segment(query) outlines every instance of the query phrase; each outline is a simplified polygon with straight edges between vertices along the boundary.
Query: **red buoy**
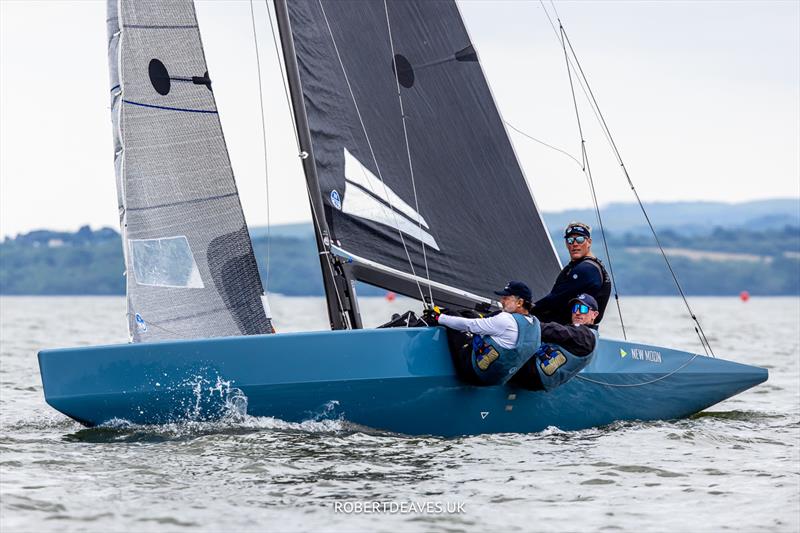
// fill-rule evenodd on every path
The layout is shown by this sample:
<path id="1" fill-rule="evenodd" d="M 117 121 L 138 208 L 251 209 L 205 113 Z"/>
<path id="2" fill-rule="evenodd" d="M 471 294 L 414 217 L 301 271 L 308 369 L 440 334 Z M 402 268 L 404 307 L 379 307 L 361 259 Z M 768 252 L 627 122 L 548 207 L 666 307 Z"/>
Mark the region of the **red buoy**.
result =
<path id="1" fill-rule="evenodd" d="M 385 299 L 390 302 L 394 301 L 396 297 L 396 294 L 393 292 L 392 291 L 388 291 L 385 296 Z"/>
<path id="2" fill-rule="evenodd" d="M 740 295 L 739 295 L 742 302 L 746 302 L 749 300 L 750 296 L 749 292 L 745 290 L 740 292 Z"/>

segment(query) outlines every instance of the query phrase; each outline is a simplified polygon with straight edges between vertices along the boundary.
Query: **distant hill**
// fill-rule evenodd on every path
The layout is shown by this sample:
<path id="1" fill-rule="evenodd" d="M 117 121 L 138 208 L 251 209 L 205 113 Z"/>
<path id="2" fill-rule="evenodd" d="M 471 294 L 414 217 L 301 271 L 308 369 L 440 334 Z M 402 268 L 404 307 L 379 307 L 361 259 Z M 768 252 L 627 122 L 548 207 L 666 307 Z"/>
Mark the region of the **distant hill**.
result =
<path id="1" fill-rule="evenodd" d="M 718 227 L 729 229 L 744 229 L 758 231 L 782 228 L 786 226 L 800 226 L 800 198 L 764 200 L 740 203 L 702 202 L 670 202 L 645 204 L 647 212 L 657 231 L 668 229 L 685 234 L 696 235 L 710 234 Z M 649 233 L 649 228 L 638 204 L 632 203 L 612 203 L 601 208 L 601 214 L 605 228 L 613 233 Z M 571 221 L 582 220 L 595 227 L 596 216 L 593 209 L 581 209 L 556 212 L 545 212 L 543 216 L 551 232 L 556 232 L 563 228 Z"/>
<path id="2" fill-rule="evenodd" d="M 734 295 L 745 289 L 756 295 L 800 295 L 800 200 L 789 199 L 737 204 L 695 203 L 652 204 L 648 209 L 685 291 L 697 295 Z M 86 226 L 74 233 L 39 230 L 0 241 L 0 294 L 26 294 L 37 295 L 124 294 L 124 265 L 119 233 L 111 228 L 92 230 Z M 644 234 L 636 218 L 639 207 L 633 204 L 612 204 L 603 210 L 612 262 L 620 295 L 674 295 L 676 289 L 652 236 Z M 251 228 L 251 235 L 262 278 L 271 292 L 297 296 L 322 295 L 323 290 L 313 229 L 310 222 L 271 227 L 268 238 L 266 228 Z M 562 228 L 571 220 L 580 219 L 592 223 L 594 214 L 587 210 L 545 214 L 556 248 L 564 262 L 567 258 L 561 239 Z M 607 261 L 599 235 L 595 231 L 595 253 Z M 365 286 L 359 289 L 359 294 L 381 294 L 382 290 Z M 269 255 L 269 281 L 267 278 L 267 251 Z"/>
<path id="3" fill-rule="evenodd" d="M 662 202 L 644 204 L 649 216 L 658 232 L 669 230 L 685 235 L 710 235 L 717 228 L 763 231 L 800 226 L 800 198 L 786 198 L 737 203 L 707 202 Z M 629 233 L 638 234 L 651 232 L 637 203 L 612 203 L 601 207 L 601 214 L 606 230 L 618 235 Z M 551 234 L 559 234 L 570 221 L 581 220 L 596 228 L 596 215 L 593 209 L 574 209 L 556 212 L 544 212 L 543 216 Z M 272 228 L 273 235 L 285 237 L 313 237 L 313 229 L 310 222 L 276 226 Z M 258 237 L 266 236 L 267 227 L 252 227 L 251 234 Z"/>

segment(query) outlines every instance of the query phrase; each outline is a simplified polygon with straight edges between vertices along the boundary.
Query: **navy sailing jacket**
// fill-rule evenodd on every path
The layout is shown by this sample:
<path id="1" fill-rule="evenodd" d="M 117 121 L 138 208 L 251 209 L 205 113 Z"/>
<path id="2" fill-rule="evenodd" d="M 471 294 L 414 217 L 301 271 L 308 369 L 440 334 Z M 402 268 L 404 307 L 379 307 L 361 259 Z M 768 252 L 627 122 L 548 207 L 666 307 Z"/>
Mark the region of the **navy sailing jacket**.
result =
<path id="1" fill-rule="evenodd" d="M 611 285 L 610 278 L 599 259 L 592 257 L 585 257 L 577 260 L 570 261 L 559 274 L 550 293 L 536 302 L 532 314 L 542 322 L 557 322 L 563 324 L 571 324 L 571 315 L 570 300 L 585 292 L 597 300 L 600 313 L 596 319 L 595 324 L 601 322 L 611 291 Z"/>

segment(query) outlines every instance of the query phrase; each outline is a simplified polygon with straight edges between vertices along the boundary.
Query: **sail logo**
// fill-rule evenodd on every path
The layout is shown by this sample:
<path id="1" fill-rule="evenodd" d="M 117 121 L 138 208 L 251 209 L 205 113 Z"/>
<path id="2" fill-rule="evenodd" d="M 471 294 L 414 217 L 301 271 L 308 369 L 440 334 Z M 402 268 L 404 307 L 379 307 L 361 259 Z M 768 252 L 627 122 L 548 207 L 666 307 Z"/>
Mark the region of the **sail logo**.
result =
<path id="1" fill-rule="evenodd" d="M 341 198 L 337 190 L 332 190 L 330 194 L 330 199 L 332 204 L 336 209 L 341 210 L 342 208 Z"/>
<path id="2" fill-rule="evenodd" d="M 347 214 L 391 227 L 413 238 L 438 251 L 439 247 L 433 236 L 429 232 L 430 228 L 426 220 L 413 208 L 403 200 L 359 161 L 345 148 L 344 159 L 345 189 L 340 209 Z M 331 200 L 335 207 L 340 208 L 334 203 L 332 190 Z"/>
<path id="3" fill-rule="evenodd" d="M 145 321 L 139 313 L 136 313 L 134 318 L 135 318 L 136 327 L 138 331 L 143 332 L 141 333 L 147 332 L 148 328 L 146 323 Z"/>

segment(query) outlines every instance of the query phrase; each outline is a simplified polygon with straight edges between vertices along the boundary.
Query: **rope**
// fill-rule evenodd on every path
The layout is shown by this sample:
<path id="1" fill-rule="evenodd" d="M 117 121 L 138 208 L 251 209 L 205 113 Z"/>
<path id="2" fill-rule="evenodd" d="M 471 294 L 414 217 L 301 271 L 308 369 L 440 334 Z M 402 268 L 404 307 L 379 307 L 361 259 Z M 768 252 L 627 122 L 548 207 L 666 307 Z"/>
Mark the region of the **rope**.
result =
<path id="1" fill-rule="evenodd" d="M 267 237 L 266 268 L 265 294 L 269 295 L 270 267 L 271 233 L 270 208 L 269 177 L 266 133 L 261 70 L 261 66 L 254 11 L 253 0 L 249 1 L 255 53 L 257 68 L 260 118 L 261 120 L 261 130 L 266 192 Z"/>
<path id="2" fill-rule="evenodd" d="M 419 214 L 419 207 L 414 175 L 405 114 L 404 109 L 398 74 L 398 67 L 396 61 L 396 56 L 393 42 L 391 26 L 389 17 L 387 1 L 384 0 L 384 5 L 390 46 L 395 75 L 396 88 L 400 107 L 406 150 L 415 205 L 416 214 Z M 427 258 L 425 242 L 422 238 L 422 218 L 418 215 L 418 225 L 422 247 L 426 276 L 428 283 L 428 287 L 431 307 L 435 306 L 432 289 Z M 423 297 L 423 307 L 428 308 L 427 304 Z"/>
<path id="3" fill-rule="evenodd" d="M 279 65 L 287 105 L 286 108 L 292 123 L 298 156 L 303 159 L 309 155 L 302 150 L 296 121 L 292 111 L 293 107 L 291 101 L 290 90 L 288 84 L 288 77 L 284 69 L 284 65 L 281 59 L 281 52 L 280 47 L 272 18 L 272 14 L 269 8 L 269 0 L 265 0 L 265 4 L 267 9 L 267 17 L 269 21 L 272 38 L 277 61 Z M 336 276 L 330 261 L 326 259 L 325 263 L 330 273 L 331 280 L 334 286 L 334 290 L 341 315 L 346 323 L 351 327 L 350 321 L 341 298 L 336 280 Z M 307 193 L 310 200 L 310 205 L 315 229 L 320 241 L 324 244 L 325 240 L 316 210 L 315 210 L 312 193 L 308 184 L 308 181 L 304 179 Z M 327 250 L 319 251 L 319 255 L 328 255 Z"/>
<path id="4" fill-rule="evenodd" d="M 610 387 L 621 388 L 626 388 L 643 386 L 658 382 L 675 374 L 693 362 L 700 354 L 694 354 L 692 358 L 679 367 L 665 375 L 649 381 L 633 384 L 617 384 L 600 381 L 585 377 L 578 374 L 574 377 L 582 380 L 593 383 Z"/>
<path id="5" fill-rule="evenodd" d="M 368 134 L 359 108 L 336 42 L 322 2 L 322 0 L 317 0 L 321 9 L 339 64 L 341 68 L 363 132 L 379 178 L 383 185 L 386 198 L 390 198 L 387 188 L 370 139 Z M 416 274 L 413 262 L 411 258 L 402 232 L 399 228 L 397 213 L 393 206 L 390 202 L 389 205 L 394 216 L 397 230 L 404 250 L 409 263 L 412 275 L 413 275 L 423 303 L 425 302 L 425 296 Z"/>
<path id="6" fill-rule="evenodd" d="M 620 304 L 617 286 L 613 272 L 613 268 L 610 251 L 608 247 L 608 241 L 606 236 L 597 198 L 594 182 L 590 167 L 585 138 L 583 132 L 579 109 L 577 103 L 572 76 L 569 66 L 569 59 L 563 37 L 561 40 L 567 64 L 567 70 L 580 138 L 581 144 L 581 151 L 583 163 L 583 169 L 589 183 L 590 190 L 596 215 L 601 232 L 604 248 L 609 265 L 609 272 L 614 290 L 615 301 L 618 311 L 622 331 L 624 339 L 627 340 L 627 336 Z M 563 27 L 561 29 L 563 33 Z"/>

